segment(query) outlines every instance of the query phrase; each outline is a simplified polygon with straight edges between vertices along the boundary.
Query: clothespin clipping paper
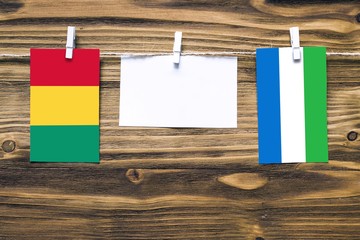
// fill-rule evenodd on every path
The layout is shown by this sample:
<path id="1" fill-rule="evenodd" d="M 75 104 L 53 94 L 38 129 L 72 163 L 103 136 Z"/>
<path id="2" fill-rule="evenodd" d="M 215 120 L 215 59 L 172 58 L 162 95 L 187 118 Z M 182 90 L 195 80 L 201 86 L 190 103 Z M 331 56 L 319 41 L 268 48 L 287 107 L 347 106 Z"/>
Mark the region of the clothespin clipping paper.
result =
<path id="1" fill-rule="evenodd" d="M 173 51 L 174 55 L 173 56 L 173 61 L 175 64 L 179 64 L 180 62 L 181 47 L 182 39 L 182 32 L 175 32 L 175 36 L 174 43 Z"/>

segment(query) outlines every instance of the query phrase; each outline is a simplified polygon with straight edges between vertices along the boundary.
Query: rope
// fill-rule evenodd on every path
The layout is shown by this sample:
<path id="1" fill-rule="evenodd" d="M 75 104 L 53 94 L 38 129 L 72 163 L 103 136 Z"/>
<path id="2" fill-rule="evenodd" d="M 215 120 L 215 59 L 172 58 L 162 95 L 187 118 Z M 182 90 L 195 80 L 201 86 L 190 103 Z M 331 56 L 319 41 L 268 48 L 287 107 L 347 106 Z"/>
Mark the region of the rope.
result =
<path id="1" fill-rule="evenodd" d="M 190 55 L 197 56 L 229 56 L 254 55 L 257 53 L 254 51 L 241 51 L 237 52 L 182 52 L 181 55 L 184 56 Z M 103 52 L 99 55 L 104 57 L 109 56 L 119 56 L 117 57 L 125 56 L 129 57 L 130 56 L 161 56 L 172 55 L 173 53 L 164 53 L 158 52 L 144 53 L 139 53 L 119 52 Z M 326 55 L 329 56 L 360 56 L 360 52 L 327 52 Z M 30 54 L 0 54 L 0 57 L 17 58 L 23 58 L 30 57 Z"/>

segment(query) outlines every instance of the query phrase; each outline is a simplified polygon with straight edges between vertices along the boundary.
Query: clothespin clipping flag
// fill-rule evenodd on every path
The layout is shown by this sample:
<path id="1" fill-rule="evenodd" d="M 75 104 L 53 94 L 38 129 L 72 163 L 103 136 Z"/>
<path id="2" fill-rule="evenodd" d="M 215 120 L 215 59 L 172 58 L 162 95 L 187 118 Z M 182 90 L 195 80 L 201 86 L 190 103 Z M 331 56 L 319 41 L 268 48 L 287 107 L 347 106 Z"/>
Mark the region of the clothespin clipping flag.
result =
<path id="1" fill-rule="evenodd" d="M 294 60 L 293 48 L 277 48 L 257 49 L 256 54 L 257 91 L 258 107 L 258 125 L 259 159 L 259 164 L 304 162 L 328 162 L 327 121 L 327 109 L 326 105 L 327 99 L 326 50 L 324 47 L 300 47 L 300 59 Z"/>
<path id="2" fill-rule="evenodd" d="M 65 49 L 30 49 L 30 162 L 99 162 L 99 78 L 100 56 L 99 49 L 73 49 L 73 54 L 70 59 L 65 58 Z"/>

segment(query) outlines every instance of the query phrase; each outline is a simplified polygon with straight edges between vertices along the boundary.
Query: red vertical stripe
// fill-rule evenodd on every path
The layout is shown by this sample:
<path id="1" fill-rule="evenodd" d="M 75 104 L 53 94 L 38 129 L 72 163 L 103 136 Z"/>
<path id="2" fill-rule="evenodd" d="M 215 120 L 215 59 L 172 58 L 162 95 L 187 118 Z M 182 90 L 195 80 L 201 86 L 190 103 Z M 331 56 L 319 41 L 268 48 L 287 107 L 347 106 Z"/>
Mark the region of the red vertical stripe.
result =
<path id="1" fill-rule="evenodd" d="M 65 49 L 30 49 L 30 85 L 33 86 L 99 86 L 100 58 L 100 53 L 99 49 L 74 49 L 73 59 L 65 59 Z"/>

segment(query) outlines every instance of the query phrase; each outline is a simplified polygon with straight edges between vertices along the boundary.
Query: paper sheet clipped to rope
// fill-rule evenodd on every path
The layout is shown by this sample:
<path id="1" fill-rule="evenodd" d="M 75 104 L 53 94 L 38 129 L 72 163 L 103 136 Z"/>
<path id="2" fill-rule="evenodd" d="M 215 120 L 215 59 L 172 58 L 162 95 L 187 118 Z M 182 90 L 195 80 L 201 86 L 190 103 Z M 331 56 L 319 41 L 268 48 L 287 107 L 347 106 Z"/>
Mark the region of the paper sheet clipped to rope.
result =
<path id="1" fill-rule="evenodd" d="M 100 61 L 99 49 L 74 49 L 73 59 L 65 59 L 65 49 L 30 49 L 30 162 L 99 162 L 99 75 Z"/>
<path id="2" fill-rule="evenodd" d="M 172 56 L 124 56 L 121 60 L 120 112 L 119 121 L 120 126 L 170 127 L 189 128 L 237 128 L 237 57 L 195 56 L 182 56 L 179 64 L 177 65 L 172 62 Z"/>
<path id="3" fill-rule="evenodd" d="M 326 49 L 323 47 L 305 47 L 301 49 L 301 61 L 294 61 L 292 55 L 292 48 L 277 48 L 257 49 L 256 56 L 257 89 L 258 105 L 258 120 L 259 164 L 280 163 L 311 162 L 328 162 L 327 121 L 327 85 L 326 62 Z"/>

